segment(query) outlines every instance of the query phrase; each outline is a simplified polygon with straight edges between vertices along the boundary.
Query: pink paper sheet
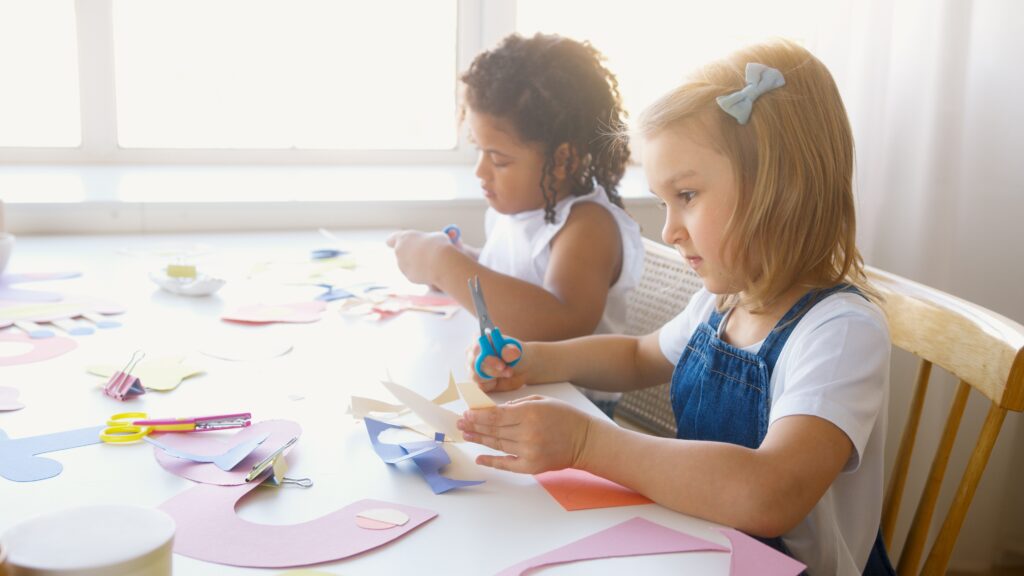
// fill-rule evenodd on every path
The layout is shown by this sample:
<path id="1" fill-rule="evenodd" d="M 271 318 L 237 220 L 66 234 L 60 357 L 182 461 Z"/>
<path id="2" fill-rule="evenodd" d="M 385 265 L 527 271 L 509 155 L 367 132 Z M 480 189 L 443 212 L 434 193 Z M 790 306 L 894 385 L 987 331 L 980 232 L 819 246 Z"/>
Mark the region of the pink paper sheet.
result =
<path id="1" fill-rule="evenodd" d="M 277 568 L 303 566 L 346 558 L 383 545 L 402 536 L 436 516 L 436 512 L 404 505 L 373 500 L 362 500 L 308 522 L 291 525 L 266 525 L 253 523 L 239 518 L 235 512 L 236 503 L 259 484 L 253 483 L 229 487 L 201 484 L 185 491 L 162 504 L 159 508 L 173 517 L 177 528 L 174 543 L 175 553 L 204 561 L 235 566 Z M 356 524 L 356 514 L 372 508 L 395 508 L 409 516 L 409 521 L 403 525 L 381 530 L 363 529 Z"/>
<path id="2" fill-rule="evenodd" d="M 154 448 L 154 454 L 160 465 L 173 474 L 202 483 L 226 486 L 243 484 L 253 465 L 261 461 L 285 444 L 292 438 L 301 436 L 302 429 L 296 422 L 285 420 L 270 420 L 259 422 L 230 435 L 219 432 L 168 433 L 153 435 L 159 442 L 175 449 L 201 455 L 217 455 L 242 442 L 270 433 L 269 437 L 256 449 L 230 471 L 222 470 L 212 463 L 200 463 L 173 457 L 159 448 Z"/>
<path id="3" fill-rule="evenodd" d="M 732 548 L 730 576 L 795 576 L 801 573 L 807 566 L 790 557 L 735 529 L 721 529 L 718 531 L 729 538 Z"/>
<path id="4" fill-rule="evenodd" d="M 27 334 L 11 332 L 0 333 L 0 342 L 12 342 L 31 346 L 29 350 L 21 354 L 7 356 L 0 354 L 0 366 L 9 366 L 46 360 L 60 356 L 76 348 L 78 343 L 73 339 L 57 336 L 51 338 L 37 339 L 31 338 Z M 0 324 L 4 323 L 0 319 Z"/>
<path id="5" fill-rule="evenodd" d="M 582 560 L 629 556 L 698 551 L 712 551 L 729 552 L 725 547 L 663 526 L 642 518 L 637 517 L 562 547 L 524 561 L 499 572 L 498 576 L 519 576 L 539 567 Z"/>

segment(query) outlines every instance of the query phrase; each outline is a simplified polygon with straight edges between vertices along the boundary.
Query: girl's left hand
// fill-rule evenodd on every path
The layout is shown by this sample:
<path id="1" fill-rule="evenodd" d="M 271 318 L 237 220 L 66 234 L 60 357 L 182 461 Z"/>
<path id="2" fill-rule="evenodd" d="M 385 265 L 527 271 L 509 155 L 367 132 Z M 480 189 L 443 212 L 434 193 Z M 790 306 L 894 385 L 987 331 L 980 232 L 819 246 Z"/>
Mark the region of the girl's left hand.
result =
<path id="1" fill-rule="evenodd" d="M 387 245 L 394 249 L 396 260 L 400 270 L 411 282 L 430 285 L 435 284 L 433 280 L 433 273 L 437 272 L 434 262 L 441 250 L 454 249 L 446 234 L 440 232 L 428 233 L 417 231 L 407 230 L 392 234 L 386 241 Z"/>
<path id="2" fill-rule="evenodd" d="M 508 454 L 503 456 L 491 455 L 479 455 L 476 460 L 478 464 L 509 471 L 533 474 L 575 466 L 580 463 L 593 421 L 589 415 L 563 401 L 535 395 L 531 395 L 493 408 L 467 410 L 457 424 L 465 440 L 485 445 Z"/>

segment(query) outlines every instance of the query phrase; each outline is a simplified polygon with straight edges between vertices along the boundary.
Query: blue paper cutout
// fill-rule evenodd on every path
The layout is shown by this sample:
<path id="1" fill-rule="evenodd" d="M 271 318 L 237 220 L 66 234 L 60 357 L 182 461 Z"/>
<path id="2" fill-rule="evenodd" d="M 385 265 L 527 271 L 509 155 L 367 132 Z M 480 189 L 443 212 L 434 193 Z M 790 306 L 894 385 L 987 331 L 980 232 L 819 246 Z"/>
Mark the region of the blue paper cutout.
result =
<path id="1" fill-rule="evenodd" d="M 100 443 L 99 435 L 105 426 L 95 426 L 86 428 L 10 440 L 4 432 L 0 429 L 0 475 L 12 481 L 25 482 L 42 480 L 59 475 L 63 468 L 62 464 L 52 459 L 36 456 L 40 454 Z"/>
<path id="2" fill-rule="evenodd" d="M 200 455 L 180 450 L 157 441 L 149 436 L 143 437 L 144 441 L 155 446 L 168 454 L 176 458 L 188 460 L 199 463 L 212 463 L 222 470 L 230 471 L 262 444 L 270 436 L 269 432 L 261 436 L 258 436 L 246 441 L 241 442 L 219 454 L 211 455 Z"/>
<path id="3" fill-rule="evenodd" d="M 328 302 L 341 299 L 345 299 L 355 297 L 355 294 L 342 288 L 337 288 L 328 284 L 321 284 L 319 285 L 327 290 L 315 298 L 317 300 Z"/>
<path id="4" fill-rule="evenodd" d="M 386 423 L 366 416 L 364 419 L 373 449 L 387 464 L 394 464 L 411 458 L 435 494 L 441 494 L 456 488 L 481 484 L 485 481 L 457 480 L 440 475 L 440 470 L 452 461 L 443 447 L 444 433 L 435 433 L 435 440 L 431 440 L 398 444 L 390 444 L 379 441 L 380 433 L 391 428 L 399 429 L 403 427 Z"/>

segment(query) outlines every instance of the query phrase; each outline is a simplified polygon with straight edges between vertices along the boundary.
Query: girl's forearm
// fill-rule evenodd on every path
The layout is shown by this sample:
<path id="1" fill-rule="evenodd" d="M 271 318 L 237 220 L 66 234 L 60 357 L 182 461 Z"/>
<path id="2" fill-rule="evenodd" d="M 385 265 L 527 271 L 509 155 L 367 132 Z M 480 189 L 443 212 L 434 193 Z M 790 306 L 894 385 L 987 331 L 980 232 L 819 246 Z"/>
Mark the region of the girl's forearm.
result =
<path id="1" fill-rule="evenodd" d="M 530 382 L 535 383 L 545 383 L 567 381 L 586 388 L 605 391 L 629 391 L 664 382 L 671 376 L 671 366 L 665 361 L 645 354 L 641 338 L 621 335 L 596 335 L 550 343 L 530 343 L 530 352 L 538 360 L 530 365 Z"/>

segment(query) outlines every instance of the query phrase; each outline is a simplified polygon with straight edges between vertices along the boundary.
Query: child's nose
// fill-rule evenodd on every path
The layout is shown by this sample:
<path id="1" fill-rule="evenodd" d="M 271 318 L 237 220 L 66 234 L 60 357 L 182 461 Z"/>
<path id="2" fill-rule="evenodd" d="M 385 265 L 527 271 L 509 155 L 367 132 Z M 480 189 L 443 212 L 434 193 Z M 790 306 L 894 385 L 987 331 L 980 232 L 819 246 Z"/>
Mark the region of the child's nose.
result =
<path id="1" fill-rule="evenodd" d="M 490 167 L 485 154 L 482 153 L 478 155 L 474 173 L 477 178 L 484 182 L 489 181 Z"/>
<path id="2" fill-rule="evenodd" d="M 688 231 L 683 223 L 681 222 L 669 212 L 666 212 L 666 217 L 662 232 L 662 238 L 665 243 L 671 246 L 688 239 Z"/>

